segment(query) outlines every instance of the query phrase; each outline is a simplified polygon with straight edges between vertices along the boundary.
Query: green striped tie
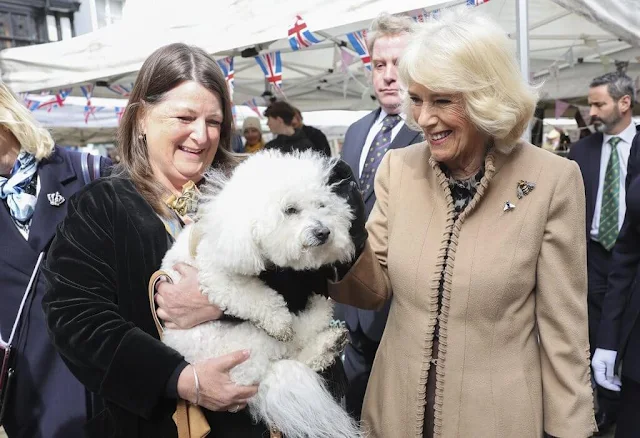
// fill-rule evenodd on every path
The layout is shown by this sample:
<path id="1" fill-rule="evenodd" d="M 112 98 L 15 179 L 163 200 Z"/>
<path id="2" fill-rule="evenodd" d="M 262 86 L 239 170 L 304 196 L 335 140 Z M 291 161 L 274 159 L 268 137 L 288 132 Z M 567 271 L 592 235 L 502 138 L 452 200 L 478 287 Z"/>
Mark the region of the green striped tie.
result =
<path id="1" fill-rule="evenodd" d="M 613 137 L 608 141 L 611 146 L 611 154 L 606 168 L 601 206 L 598 239 L 602 246 L 608 250 L 614 246 L 619 230 L 618 226 L 619 214 L 620 173 L 620 167 L 619 156 L 617 150 L 617 145 L 622 140 L 618 137 Z"/>

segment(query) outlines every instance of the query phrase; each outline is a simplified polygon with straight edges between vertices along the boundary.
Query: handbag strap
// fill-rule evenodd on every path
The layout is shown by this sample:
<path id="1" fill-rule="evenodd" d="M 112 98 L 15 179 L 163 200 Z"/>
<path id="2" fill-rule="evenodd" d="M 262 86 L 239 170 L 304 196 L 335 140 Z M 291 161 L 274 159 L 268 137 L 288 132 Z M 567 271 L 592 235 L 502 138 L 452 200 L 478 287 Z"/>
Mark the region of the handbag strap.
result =
<path id="1" fill-rule="evenodd" d="M 33 284 L 38 271 L 39 267 L 44 256 L 44 252 L 41 252 L 38 258 L 35 266 L 30 278 L 29 282 L 23 295 L 23 297 L 14 322 L 10 336 L 8 340 L 7 345 L 12 345 L 13 340 L 26 302 L 28 296 L 33 287 Z"/>

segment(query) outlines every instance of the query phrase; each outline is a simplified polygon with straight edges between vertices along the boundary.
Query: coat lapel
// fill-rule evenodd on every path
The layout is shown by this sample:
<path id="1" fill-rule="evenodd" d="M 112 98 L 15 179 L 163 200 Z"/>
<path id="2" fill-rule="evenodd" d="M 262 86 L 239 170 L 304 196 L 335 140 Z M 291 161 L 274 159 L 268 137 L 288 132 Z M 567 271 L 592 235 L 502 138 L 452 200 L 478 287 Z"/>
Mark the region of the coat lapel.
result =
<path id="1" fill-rule="evenodd" d="M 40 188 L 29 235 L 28 243 L 34 251 L 40 252 L 47 246 L 54 234 L 57 226 L 66 215 L 68 201 L 75 191 L 68 182 L 74 181 L 77 177 L 70 160 L 66 160 L 56 151 L 52 156 L 42 162 L 38 171 L 38 175 L 40 183 Z M 64 202 L 59 206 L 51 205 L 47 195 L 58 193 L 64 198 Z"/>
<path id="2" fill-rule="evenodd" d="M 420 132 L 414 131 L 409 128 L 405 123 L 400 130 L 390 145 L 388 150 L 405 147 L 411 144 L 415 143 L 419 141 Z M 374 191 L 374 187 L 372 185 L 368 190 L 363 193 L 363 197 L 365 202 L 373 195 Z M 369 130 L 375 120 L 375 117 L 371 122 L 364 136 L 365 140 Z M 377 117 L 379 113 L 377 111 L 376 116 Z M 363 145 L 364 147 L 364 140 Z"/>
<path id="3" fill-rule="evenodd" d="M 354 141 L 354 145 L 344 149 L 343 157 L 342 158 L 352 169 L 357 179 L 359 178 L 360 157 L 370 129 L 380 113 L 380 108 L 370 113 L 358 122 L 354 127 L 356 130 L 353 134 Z"/>

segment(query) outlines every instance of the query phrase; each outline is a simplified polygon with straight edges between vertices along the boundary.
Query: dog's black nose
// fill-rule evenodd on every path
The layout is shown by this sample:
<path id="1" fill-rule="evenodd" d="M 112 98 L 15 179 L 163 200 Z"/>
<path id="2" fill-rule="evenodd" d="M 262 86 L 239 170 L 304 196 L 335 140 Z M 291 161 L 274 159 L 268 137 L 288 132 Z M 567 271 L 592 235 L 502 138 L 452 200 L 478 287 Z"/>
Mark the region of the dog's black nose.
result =
<path id="1" fill-rule="evenodd" d="M 326 242 L 330 234 L 330 230 L 326 227 L 318 227 L 320 228 L 315 228 L 313 232 L 314 237 L 322 244 Z"/>

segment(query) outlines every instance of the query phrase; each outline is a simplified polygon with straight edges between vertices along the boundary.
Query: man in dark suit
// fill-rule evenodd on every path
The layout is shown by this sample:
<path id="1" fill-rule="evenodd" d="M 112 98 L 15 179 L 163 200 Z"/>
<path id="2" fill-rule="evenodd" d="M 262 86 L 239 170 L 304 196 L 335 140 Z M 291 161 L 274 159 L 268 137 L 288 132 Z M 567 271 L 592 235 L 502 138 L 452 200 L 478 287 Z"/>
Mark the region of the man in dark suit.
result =
<path id="1" fill-rule="evenodd" d="M 616 438 L 635 437 L 640 436 L 640 356 L 640 284 L 636 279 L 640 265 L 640 135 L 636 135 L 630 152 L 626 185 L 626 215 L 612 254 L 612 269 L 609 275 L 608 288 L 604 299 L 596 349 L 592 361 L 595 381 L 600 385 L 615 391 L 622 389 L 617 420 Z M 623 365 L 619 378 L 616 374 L 620 361 Z"/>
<path id="2" fill-rule="evenodd" d="M 347 130 L 342 151 L 342 159 L 349 164 L 354 174 L 359 180 L 361 192 L 364 198 L 367 217 L 371 211 L 376 199 L 373 186 L 374 176 L 380 162 L 387 150 L 404 147 L 422 141 L 421 133 L 408 129 L 401 114 L 401 99 L 397 77 L 397 63 L 408 41 L 414 23 L 408 18 L 383 15 L 374 21 L 367 42 L 372 61 L 372 79 L 374 89 L 380 108 L 354 123 Z M 345 370 L 349 383 L 346 395 L 346 404 L 349 411 L 356 419 L 360 418 L 364 396 L 372 365 L 386 322 L 389 310 L 389 302 L 381 311 L 366 311 L 343 305 L 337 305 L 336 316 L 345 320 L 349 330 L 350 342 L 345 351 Z"/>
<path id="3" fill-rule="evenodd" d="M 594 353 L 602 312 L 603 299 L 607 290 L 607 281 L 611 265 L 611 252 L 625 215 L 625 180 L 631 145 L 637 130 L 632 120 L 633 94 L 633 82 L 628 76 L 615 73 L 609 73 L 592 80 L 588 96 L 591 120 L 597 132 L 577 142 L 570 150 L 569 158 L 576 161 L 580 166 L 584 181 L 586 194 L 586 237 L 587 241 L 589 334 L 592 358 Z M 615 423 L 619 398 L 618 393 L 597 386 L 598 411 L 596 416 L 600 433 L 605 433 Z"/>

